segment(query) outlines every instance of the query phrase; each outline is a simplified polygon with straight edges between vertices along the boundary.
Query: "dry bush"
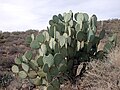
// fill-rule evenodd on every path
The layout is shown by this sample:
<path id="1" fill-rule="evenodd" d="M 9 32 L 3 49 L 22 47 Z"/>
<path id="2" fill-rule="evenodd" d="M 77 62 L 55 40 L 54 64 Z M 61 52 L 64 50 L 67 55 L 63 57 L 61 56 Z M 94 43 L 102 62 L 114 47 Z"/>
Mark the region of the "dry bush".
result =
<path id="1" fill-rule="evenodd" d="M 77 80 L 76 84 L 74 88 L 77 87 L 76 89 L 73 89 L 72 85 L 73 86 L 69 81 L 66 85 L 65 83 L 63 87 L 61 90 L 120 90 L 120 68 L 116 66 L 107 60 L 105 61 L 94 60 L 89 63 L 88 64 L 86 70 L 86 72 L 85 72 L 83 77 L 77 79 Z"/>
<path id="2" fill-rule="evenodd" d="M 82 88 L 79 90 L 120 90 L 120 69 L 112 64 L 108 61 L 107 60 L 103 62 L 104 61 L 100 61 L 94 60 L 95 61 L 91 61 L 88 66 L 87 69 L 88 67 L 88 69 L 84 75 L 84 77 L 82 77 L 79 81 L 79 88 Z"/>
<path id="3" fill-rule="evenodd" d="M 112 52 L 108 54 L 108 58 L 111 63 L 115 66 L 120 68 L 120 47 L 117 47 L 111 51 Z"/>

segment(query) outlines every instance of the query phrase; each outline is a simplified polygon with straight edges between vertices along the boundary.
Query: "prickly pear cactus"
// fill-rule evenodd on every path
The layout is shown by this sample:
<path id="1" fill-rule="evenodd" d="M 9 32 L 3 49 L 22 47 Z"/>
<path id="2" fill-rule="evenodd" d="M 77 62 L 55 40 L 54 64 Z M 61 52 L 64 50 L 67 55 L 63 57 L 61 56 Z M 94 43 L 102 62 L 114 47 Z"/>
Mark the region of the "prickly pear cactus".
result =
<path id="1" fill-rule="evenodd" d="M 47 31 L 40 32 L 37 36 L 34 36 L 33 34 L 26 39 L 31 48 L 31 51 L 26 51 L 24 55 L 16 58 L 15 61 L 15 65 L 13 65 L 12 70 L 15 74 L 20 76 L 22 78 L 28 78 L 31 82 L 37 86 L 45 86 L 47 90 L 59 90 L 60 86 L 60 84 L 64 81 L 63 77 L 66 76 L 72 77 L 76 76 L 76 68 L 74 69 L 75 64 L 77 67 L 81 62 L 90 61 L 91 58 L 100 58 L 104 55 L 101 56 L 101 53 L 105 53 L 102 51 L 98 51 L 97 48 L 99 44 L 100 40 L 104 38 L 105 32 L 103 29 L 100 34 L 101 35 L 96 35 L 97 29 L 96 30 L 97 24 L 97 19 L 96 15 L 93 15 L 90 19 L 87 13 L 79 13 L 73 14 L 71 10 L 70 12 L 53 16 L 51 20 L 49 22 L 50 26 L 49 26 Z"/>
<path id="2" fill-rule="evenodd" d="M 117 42 L 117 34 L 114 34 L 108 38 L 108 40 L 104 46 L 103 51 L 107 53 L 111 52 L 114 47 L 115 49 Z"/>

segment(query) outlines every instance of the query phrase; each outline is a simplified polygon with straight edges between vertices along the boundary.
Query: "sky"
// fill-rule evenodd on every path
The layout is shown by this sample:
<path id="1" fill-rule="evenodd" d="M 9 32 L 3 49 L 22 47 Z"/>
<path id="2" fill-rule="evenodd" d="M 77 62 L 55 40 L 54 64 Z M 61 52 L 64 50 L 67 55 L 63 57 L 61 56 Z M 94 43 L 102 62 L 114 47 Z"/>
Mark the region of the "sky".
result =
<path id="1" fill-rule="evenodd" d="M 25 31 L 31 29 L 42 30 L 47 28 L 48 25 L 49 27 L 49 20 L 53 17 L 51 16 L 56 15 L 60 13 L 62 14 L 65 12 L 69 12 L 69 10 L 72 10 L 74 13 L 79 12 L 84 12 L 89 14 L 90 17 L 92 14 L 96 14 L 98 18 L 98 20 L 104 20 L 117 18 L 120 19 L 120 0 L 0 0 L 0 31 L 4 31 L 2 32 L 9 31 L 9 32 L 16 31 Z"/>

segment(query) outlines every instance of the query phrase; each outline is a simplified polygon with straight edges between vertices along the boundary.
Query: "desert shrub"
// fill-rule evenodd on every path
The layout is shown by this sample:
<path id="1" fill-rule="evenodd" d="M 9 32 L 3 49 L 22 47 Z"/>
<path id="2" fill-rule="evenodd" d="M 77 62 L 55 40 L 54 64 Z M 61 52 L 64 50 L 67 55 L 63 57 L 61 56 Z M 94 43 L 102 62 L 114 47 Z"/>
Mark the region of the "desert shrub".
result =
<path id="1" fill-rule="evenodd" d="M 117 66 L 111 63 L 109 59 L 107 60 L 102 61 L 98 60 L 94 60 L 89 63 L 87 67 L 89 69 L 84 73 L 84 77 L 83 77 L 77 81 L 77 84 L 81 90 L 119 90 L 120 88 L 120 70 L 119 66 Z"/>
<path id="2" fill-rule="evenodd" d="M 119 67 L 120 69 L 120 47 L 118 47 L 120 46 L 116 47 L 113 49 L 112 50 L 108 55 L 109 62 L 110 62 L 115 66 Z"/>
<path id="3" fill-rule="evenodd" d="M 36 37 L 33 33 L 32 35 L 27 37 L 26 42 L 30 45 L 31 49 L 32 50 L 26 51 L 24 55 L 19 57 L 16 57 L 15 61 L 15 65 L 13 65 L 12 70 L 15 74 L 20 76 L 22 78 L 28 78 L 31 82 L 37 86 L 44 86 L 44 89 L 51 90 L 57 90 L 60 88 L 60 84 L 62 84 L 66 78 L 69 79 L 74 82 L 74 78 L 75 78 L 80 75 L 83 69 L 84 70 L 86 66 L 84 63 L 84 66 L 82 70 L 78 70 L 78 68 L 81 62 L 86 62 L 90 61 L 91 57 L 93 59 L 103 58 L 105 53 L 109 52 L 114 45 L 115 39 L 115 35 L 111 37 L 110 38 L 106 45 L 105 44 L 104 50 L 98 51 L 98 47 L 100 40 L 104 39 L 105 31 L 106 30 L 102 30 L 99 35 L 96 35 L 97 29 L 96 30 L 97 24 L 97 19 L 96 15 L 93 15 L 90 19 L 87 13 L 77 13 L 73 15 L 72 11 L 68 12 L 70 13 L 64 13 L 63 15 L 59 14 L 60 15 L 54 15 L 52 19 L 49 22 L 50 26 L 47 31 L 44 31 L 40 32 Z"/>

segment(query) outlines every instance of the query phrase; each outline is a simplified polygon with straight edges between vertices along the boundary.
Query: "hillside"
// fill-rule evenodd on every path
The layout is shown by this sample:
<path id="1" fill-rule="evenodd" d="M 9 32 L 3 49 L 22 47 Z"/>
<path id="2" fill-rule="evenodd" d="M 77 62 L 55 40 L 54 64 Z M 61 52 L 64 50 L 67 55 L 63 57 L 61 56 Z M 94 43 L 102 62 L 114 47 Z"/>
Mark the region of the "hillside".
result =
<path id="1" fill-rule="evenodd" d="M 7 72 L 11 72 L 10 67 L 11 69 L 12 64 L 14 63 L 14 59 L 17 55 L 22 54 L 27 50 L 29 49 L 29 48 L 25 42 L 25 38 L 29 35 L 33 33 L 34 34 L 40 33 L 38 31 L 34 30 L 29 30 L 25 32 L 11 32 L 13 33 L 7 32 L 0 32 L 0 75 L 2 75 L 2 74 Z M 114 19 L 112 20 L 107 20 L 103 21 L 103 26 L 101 25 L 102 21 L 99 21 L 97 27 L 98 31 L 102 30 L 100 29 L 105 29 L 106 31 L 106 36 L 107 36 L 113 33 L 117 33 L 119 39 L 120 35 L 120 20 L 118 19 Z M 118 38 L 118 43 L 120 43 L 120 41 Z M 8 88 L 7 90 L 12 90 Z"/>

